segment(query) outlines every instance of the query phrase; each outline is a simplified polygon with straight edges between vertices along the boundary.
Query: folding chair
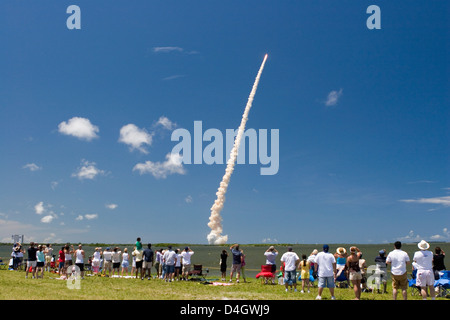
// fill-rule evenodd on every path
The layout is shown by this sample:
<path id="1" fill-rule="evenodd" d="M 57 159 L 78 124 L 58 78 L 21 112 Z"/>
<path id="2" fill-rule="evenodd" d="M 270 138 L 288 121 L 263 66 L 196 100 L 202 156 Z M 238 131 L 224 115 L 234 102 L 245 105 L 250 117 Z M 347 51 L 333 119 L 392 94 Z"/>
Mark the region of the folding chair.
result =
<path id="1" fill-rule="evenodd" d="M 256 275 L 256 279 L 261 278 L 261 283 L 263 283 L 267 284 L 269 279 L 270 281 L 271 279 L 272 283 L 275 283 L 275 273 L 272 272 L 272 266 L 270 265 L 261 265 L 261 272 L 260 272 Z"/>

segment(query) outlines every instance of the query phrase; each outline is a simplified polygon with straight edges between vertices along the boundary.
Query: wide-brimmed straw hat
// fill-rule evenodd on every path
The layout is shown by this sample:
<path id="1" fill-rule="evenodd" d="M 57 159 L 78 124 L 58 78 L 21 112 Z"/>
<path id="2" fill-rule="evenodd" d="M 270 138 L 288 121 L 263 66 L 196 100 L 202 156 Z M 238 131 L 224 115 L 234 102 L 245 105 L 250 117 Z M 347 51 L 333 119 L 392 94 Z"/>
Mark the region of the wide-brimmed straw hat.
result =
<path id="1" fill-rule="evenodd" d="M 421 250 L 426 250 L 430 247 L 429 243 L 428 243 L 424 240 L 420 241 L 418 244 L 418 248 Z"/>
<path id="2" fill-rule="evenodd" d="M 346 253 L 346 249 L 342 247 L 340 247 L 336 249 L 336 253 L 339 254 L 344 254 Z"/>

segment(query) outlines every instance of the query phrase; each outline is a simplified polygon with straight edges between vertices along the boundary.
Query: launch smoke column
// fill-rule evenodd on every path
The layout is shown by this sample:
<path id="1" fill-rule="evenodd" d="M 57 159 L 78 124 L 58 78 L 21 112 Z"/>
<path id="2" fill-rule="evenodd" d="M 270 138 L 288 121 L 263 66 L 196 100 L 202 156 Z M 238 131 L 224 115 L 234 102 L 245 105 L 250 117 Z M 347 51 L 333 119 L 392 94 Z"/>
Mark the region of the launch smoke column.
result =
<path id="1" fill-rule="evenodd" d="M 268 55 L 266 54 L 257 75 L 242 117 L 241 123 L 238 129 L 238 133 L 235 139 L 233 148 L 232 148 L 225 172 L 217 192 L 216 191 L 217 198 L 211 208 L 211 214 L 208 225 L 212 229 L 207 237 L 207 239 L 209 244 L 222 244 L 227 243 L 228 237 L 227 235 L 222 235 L 223 230 L 222 223 L 222 218 L 220 214 L 223 208 L 225 200 L 225 196 L 236 161 L 241 140 L 245 130 L 246 123 L 248 119 L 248 116 L 258 85 Z"/>

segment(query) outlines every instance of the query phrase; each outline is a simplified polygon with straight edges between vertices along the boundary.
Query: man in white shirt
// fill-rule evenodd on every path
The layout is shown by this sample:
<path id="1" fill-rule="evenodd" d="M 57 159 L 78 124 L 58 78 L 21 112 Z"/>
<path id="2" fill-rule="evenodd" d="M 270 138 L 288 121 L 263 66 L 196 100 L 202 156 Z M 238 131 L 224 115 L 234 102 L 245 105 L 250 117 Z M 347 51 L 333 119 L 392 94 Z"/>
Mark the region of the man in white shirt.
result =
<path id="1" fill-rule="evenodd" d="M 166 281 L 170 282 L 174 280 L 175 265 L 177 260 L 177 256 L 176 252 L 172 250 L 172 246 L 168 246 L 168 250 L 164 253 L 163 260 L 165 264 L 166 268 L 165 277 L 165 281 Z"/>
<path id="2" fill-rule="evenodd" d="M 435 282 L 432 262 L 433 260 L 433 253 L 427 249 L 431 246 L 425 241 L 423 240 L 417 244 L 420 251 L 415 251 L 413 258 L 417 268 L 416 285 L 421 288 L 421 293 L 424 301 L 427 299 L 427 288 L 429 289 L 432 300 L 435 300 L 435 296 L 434 283 Z"/>
<path id="3" fill-rule="evenodd" d="M 288 251 L 282 255 L 282 256 L 280 260 L 285 263 L 284 270 L 284 279 L 285 289 L 287 293 L 288 291 L 288 286 L 292 287 L 293 285 L 295 293 L 297 291 L 296 286 L 297 288 L 296 277 L 296 271 L 297 265 L 300 259 L 296 253 L 294 252 L 292 247 L 288 247 Z"/>
<path id="4" fill-rule="evenodd" d="M 109 247 L 107 247 L 105 251 L 103 253 L 103 261 L 104 275 L 109 277 L 110 275 L 111 277 L 112 263 L 112 252 L 111 252 Z M 108 274 L 107 276 L 107 272 L 108 270 Z"/>
<path id="5" fill-rule="evenodd" d="M 333 254 L 329 253 L 329 247 L 326 243 L 323 247 L 323 251 L 318 253 L 315 258 L 314 265 L 315 270 L 318 274 L 319 281 L 318 282 L 318 295 L 315 300 L 321 300 L 324 287 L 325 288 L 329 288 L 332 300 L 335 300 L 334 291 L 335 286 L 336 270 L 336 262 L 335 258 Z"/>
<path id="6" fill-rule="evenodd" d="M 399 288 L 402 292 L 403 300 L 407 300 L 407 292 L 408 282 L 407 275 L 406 266 L 410 261 L 408 254 L 404 251 L 400 249 L 402 245 L 400 241 L 396 241 L 394 244 L 394 250 L 389 253 L 386 259 L 386 264 L 391 265 L 392 284 L 393 290 L 393 299 L 396 300 Z"/>
<path id="7" fill-rule="evenodd" d="M 191 271 L 191 256 L 195 253 L 189 247 L 185 247 L 184 251 L 181 253 L 182 261 L 182 280 L 188 280 L 189 274 L 190 269 Z"/>

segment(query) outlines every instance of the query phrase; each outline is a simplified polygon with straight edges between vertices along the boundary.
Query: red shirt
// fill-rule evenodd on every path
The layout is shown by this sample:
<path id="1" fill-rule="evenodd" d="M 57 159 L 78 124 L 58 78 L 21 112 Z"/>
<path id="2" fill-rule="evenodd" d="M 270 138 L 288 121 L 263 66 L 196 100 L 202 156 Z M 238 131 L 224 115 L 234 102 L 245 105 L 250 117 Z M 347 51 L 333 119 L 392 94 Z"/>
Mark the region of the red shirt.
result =
<path id="1" fill-rule="evenodd" d="M 65 254 L 63 250 L 60 250 L 59 253 L 59 257 L 58 261 L 61 262 L 65 262 Z"/>

